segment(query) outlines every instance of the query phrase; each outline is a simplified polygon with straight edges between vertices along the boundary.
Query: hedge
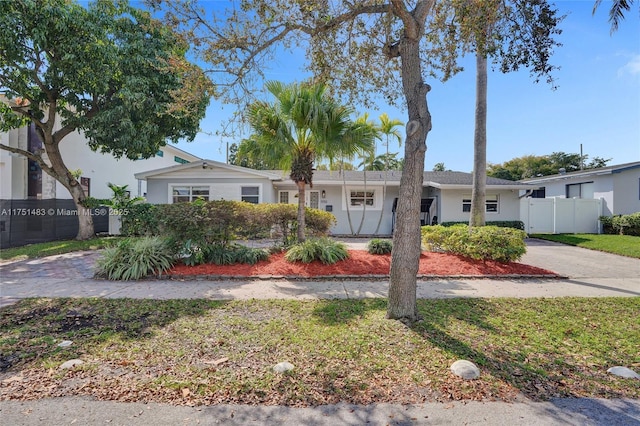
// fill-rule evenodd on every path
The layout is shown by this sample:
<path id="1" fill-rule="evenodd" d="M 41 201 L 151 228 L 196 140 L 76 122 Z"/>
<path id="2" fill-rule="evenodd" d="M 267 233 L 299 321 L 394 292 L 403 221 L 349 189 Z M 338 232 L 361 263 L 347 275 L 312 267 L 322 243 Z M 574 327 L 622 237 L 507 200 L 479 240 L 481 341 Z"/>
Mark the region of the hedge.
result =
<path id="1" fill-rule="evenodd" d="M 606 234 L 615 234 L 636 236 L 640 236 L 640 211 L 629 215 L 607 216 L 601 216 L 599 219 L 603 226 L 603 232 Z"/>
<path id="2" fill-rule="evenodd" d="M 520 221 L 487 221 L 485 226 L 492 226 L 517 229 L 525 231 L 525 226 L 524 222 Z M 448 227 L 458 225 L 468 225 L 468 221 L 450 221 L 441 223 L 442 226 Z"/>
<path id="3" fill-rule="evenodd" d="M 525 243 L 526 233 L 521 230 L 511 228 L 494 226 L 472 227 L 471 229 L 466 225 L 445 226 L 439 225 L 422 227 L 422 243 L 428 251 L 440 251 L 459 255 L 479 260 L 493 260 L 501 262 L 507 262 L 519 260 L 526 252 L 526 247 Z"/>
<path id="4" fill-rule="evenodd" d="M 207 244 L 220 244 L 225 245 L 238 238 L 254 239 L 268 237 L 274 234 L 283 240 L 284 245 L 289 245 L 295 240 L 297 225 L 297 206 L 292 204 L 253 204 L 244 202 L 219 200 L 207 202 L 198 200 L 190 203 L 183 203 L 154 205 L 146 203 L 134 205 L 122 219 L 122 234 L 129 236 L 152 235 L 161 235 L 169 237 L 178 242 L 195 241 Z M 306 233 L 312 236 L 324 236 L 337 221 L 331 213 L 316 209 L 306 208 Z"/>

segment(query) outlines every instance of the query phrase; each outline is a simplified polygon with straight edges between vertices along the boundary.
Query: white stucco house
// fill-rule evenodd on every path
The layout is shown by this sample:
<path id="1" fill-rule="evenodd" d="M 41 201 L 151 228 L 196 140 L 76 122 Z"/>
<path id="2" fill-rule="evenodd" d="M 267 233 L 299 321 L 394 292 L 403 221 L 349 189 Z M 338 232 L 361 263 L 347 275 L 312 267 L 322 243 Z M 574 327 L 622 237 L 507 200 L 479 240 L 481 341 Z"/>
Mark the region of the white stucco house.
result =
<path id="1" fill-rule="evenodd" d="M 264 171 L 245 168 L 209 160 L 200 160 L 190 163 L 136 173 L 135 178 L 146 181 L 148 203 L 160 204 L 189 201 L 199 197 L 209 200 L 225 199 L 258 203 L 297 203 L 297 188 L 286 172 L 276 170 Z M 313 187 L 306 190 L 306 206 L 329 211 L 336 216 L 337 224 L 331 231 L 334 235 L 348 235 L 357 230 L 364 213 L 364 220 L 360 235 L 374 235 L 381 212 L 383 216 L 378 235 L 391 235 L 395 220 L 395 206 L 398 197 L 401 171 L 388 171 L 386 195 L 383 199 L 384 172 L 370 171 L 366 172 L 358 171 L 315 171 L 313 177 Z M 469 217 L 471 196 L 472 175 L 468 173 L 450 172 L 424 172 L 421 220 L 423 224 L 448 221 L 467 221 Z M 487 178 L 486 221 L 519 220 L 519 191 L 529 189 L 532 185 L 493 178 Z"/>
<path id="2" fill-rule="evenodd" d="M 640 211 L 640 161 L 617 165 L 540 177 L 527 179 L 519 182 L 537 186 L 537 190 L 530 194 L 535 198 L 549 198 L 602 199 L 602 215 L 608 216 L 630 214 Z"/>
<path id="3" fill-rule="evenodd" d="M 61 217 L 57 212 L 66 209 L 76 210 L 68 190 L 46 173 L 34 162 L 23 156 L 0 149 L 0 246 L 5 247 L 34 242 L 46 241 L 74 237 L 77 232 L 77 217 Z M 107 184 L 127 185 L 132 196 L 144 196 L 147 190 L 145 181 L 134 178 L 135 173 L 151 169 L 166 167 L 176 164 L 184 164 L 201 159 L 196 156 L 170 145 L 161 148 L 154 157 L 142 160 L 117 159 L 111 155 L 92 151 L 88 146 L 85 138 L 79 131 L 66 136 L 59 146 L 64 160 L 70 170 L 79 172 L 80 176 L 79 180 L 87 195 L 99 199 L 109 199 L 113 194 Z M 33 126 L 0 132 L 0 144 L 35 152 L 43 148 Z M 93 218 L 98 232 L 107 230 L 100 227 L 98 218 Z M 32 211 L 37 213 L 46 212 L 48 214 L 28 215 L 24 214 Z M 55 212 L 52 216 L 49 212 Z"/>
<path id="4" fill-rule="evenodd" d="M 142 171 L 200 160 L 200 158 L 171 145 L 163 146 L 155 156 L 144 160 L 117 159 L 111 155 L 92 151 L 88 146 L 85 138 L 80 132 L 75 132 L 64 138 L 60 145 L 63 158 L 69 169 L 80 171 L 80 180 L 88 196 L 101 199 L 110 198 L 111 192 L 106 183 L 127 185 L 133 196 L 146 194 L 146 182 L 135 179 L 134 174 Z M 37 199 L 71 199 L 69 192 L 59 183 L 41 170 L 39 166 L 25 157 L 0 149 L 0 199 L 6 200 Z M 42 147 L 33 127 L 24 127 L 6 132 L 0 132 L 0 143 L 6 145 L 33 151 Z"/>

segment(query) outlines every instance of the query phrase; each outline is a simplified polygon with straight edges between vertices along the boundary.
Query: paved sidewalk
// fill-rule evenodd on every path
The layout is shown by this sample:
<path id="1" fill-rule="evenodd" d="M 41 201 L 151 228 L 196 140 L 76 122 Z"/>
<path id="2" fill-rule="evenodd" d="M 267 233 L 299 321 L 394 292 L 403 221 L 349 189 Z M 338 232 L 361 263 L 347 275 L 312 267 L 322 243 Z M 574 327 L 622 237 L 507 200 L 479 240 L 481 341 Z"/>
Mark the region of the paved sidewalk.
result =
<path id="1" fill-rule="evenodd" d="M 3 424 L 15 426 L 52 425 L 120 425 L 124 426 L 225 425 L 284 425 L 289 426 L 312 425 L 316 426 L 369 425 L 440 425 L 515 426 L 519 425 L 534 426 L 565 425 L 586 426 L 591 425 L 614 426 L 640 425 L 640 400 L 611 400 L 584 398 L 576 399 L 555 399 L 545 402 L 533 402 L 526 400 L 514 403 L 494 402 L 478 402 L 432 403 L 409 405 L 378 404 L 363 406 L 341 404 L 304 408 L 295 408 L 280 406 L 217 405 L 202 407 L 190 407 L 151 403 L 123 403 L 91 400 L 87 398 L 75 397 L 22 402 L 16 401 L 0 401 L 0 418 Z"/>
<path id="2" fill-rule="evenodd" d="M 0 265 L 0 307 L 25 297 L 87 297 L 177 299 L 194 298 L 223 299 L 298 299 L 387 297 L 388 283 L 383 280 L 308 281 L 292 280 L 188 280 L 179 282 L 170 280 L 112 281 L 93 279 L 93 264 L 100 254 L 96 252 L 78 252 Z M 569 279 L 464 279 L 448 278 L 418 281 L 417 292 L 418 298 L 477 297 L 603 297 L 607 296 L 634 297 L 640 296 L 640 260 L 629 258 L 538 240 L 528 240 L 528 251 L 521 263 L 553 270 Z M 351 247 L 358 247 L 359 241 L 346 240 Z"/>

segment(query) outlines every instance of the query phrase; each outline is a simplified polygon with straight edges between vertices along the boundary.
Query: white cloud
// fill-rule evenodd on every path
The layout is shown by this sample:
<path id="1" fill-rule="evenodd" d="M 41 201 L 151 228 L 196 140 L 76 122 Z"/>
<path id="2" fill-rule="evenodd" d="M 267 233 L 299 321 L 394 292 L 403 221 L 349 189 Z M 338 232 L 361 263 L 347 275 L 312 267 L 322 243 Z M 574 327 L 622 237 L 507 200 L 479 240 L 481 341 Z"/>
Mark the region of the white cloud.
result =
<path id="1" fill-rule="evenodd" d="M 640 54 L 633 55 L 631 58 L 625 65 L 618 69 L 618 76 L 620 77 L 626 74 L 634 76 L 636 75 L 640 75 Z"/>

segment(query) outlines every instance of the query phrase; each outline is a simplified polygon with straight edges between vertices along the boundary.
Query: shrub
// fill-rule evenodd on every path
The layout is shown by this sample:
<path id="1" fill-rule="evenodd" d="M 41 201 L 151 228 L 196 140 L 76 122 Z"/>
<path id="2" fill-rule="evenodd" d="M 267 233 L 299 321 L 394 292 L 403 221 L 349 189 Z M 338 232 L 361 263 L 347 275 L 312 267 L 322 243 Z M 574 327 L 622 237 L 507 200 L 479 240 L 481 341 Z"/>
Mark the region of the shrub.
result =
<path id="1" fill-rule="evenodd" d="M 332 226 L 334 226 L 337 222 L 335 217 L 332 213 L 317 209 L 309 208 L 305 208 L 305 214 L 306 230 L 310 235 L 319 236 L 326 236 Z"/>
<path id="2" fill-rule="evenodd" d="M 127 236 L 151 236 L 159 234 L 159 226 L 160 226 L 158 205 L 146 203 L 138 203 L 127 208 L 126 214 L 123 214 L 121 220 L 122 225 L 121 230 L 122 235 Z"/>
<path id="3" fill-rule="evenodd" d="M 438 225 L 422 227 L 422 240 L 427 250 L 448 252 L 479 260 L 493 260 L 503 262 L 515 261 L 521 258 L 526 252 L 525 239 L 526 235 L 524 231 L 494 226 L 474 227 L 470 229 L 467 225 L 459 225 L 447 227 Z"/>
<path id="4" fill-rule="evenodd" d="M 640 236 L 640 211 L 629 215 L 607 216 L 602 216 L 599 218 L 603 226 L 603 232 L 609 234 L 616 234 L 625 235 Z"/>
<path id="5" fill-rule="evenodd" d="M 524 222 L 520 221 L 487 221 L 485 226 L 495 226 L 503 228 L 512 228 L 514 229 L 525 230 L 525 226 Z M 458 225 L 468 225 L 468 221 L 465 222 L 461 221 L 450 221 L 448 222 L 444 222 L 440 225 L 447 227 Z"/>
<path id="6" fill-rule="evenodd" d="M 292 204 L 261 204 L 257 205 L 243 202 L 221 200 L 208 202 L 197 200 L 190 203 L 179 203 L 167 205 L 134 205 L 123 221 L 123 226 L 128 235 L 160 234 L 169 236 L 177 249 L 182 247 L 190 240 L 194 246 L 201 247 L 219 244 L 225 246 L 237 238 L 263 238 L 269 236 L 274 229 L 281 235 L 283 246 L 287 247 L 295 242 L 297 226 L 297 206 Z M 311 235 L 326 235 L 335 222 L 335 217 L 330 213 L 320 210 L 307 208 L 306 213 L 306 231 Z"/>
<path id="7" fill-rule="evenodd" d="M 197 200 L 190 203 L 180 203 L 163 205 L 160 211 L 162 228 L 167 235 L 175 241 L 183 243 L 190 240 L 202 247 L 215 244 L 226 245 L 236 237 L 236 233 L 242 224 L 241 216 L 238 212 L 241 208 L 241 202 L 223 200 L 211 202 Z"/>
<path id="8" fill-rule="evenodd" d="M 237 245 L 235 251 L 235 257 L 236 263 L 255 264 L 262 260 L 266 260 L 269 258 L 269 254 L 267 250 L 262 249 L 246 247 L 247 246 Z"/>
<path id="9" fill-rule="evenodd" d="M 292 246 L 285 255 L 285 259 L 290 262 L 294 262 L 299 261 L 305 263 L 309 263 L 318 260 L 325 264 L 333 264 L 341 260 L 347 259 L 349 255 L 345 244 L 334 241 L 328 238 L 311 238 L 303 242 Z"/>
<path id="10" fill-rule="evenodd" d="M 378 239 L 373 239 L 368 242 L 367 249 L 370 254 L 379 254 L 377 255 L 387 254 L 391 253 L 392 249 L 392 241 L 388 240 Z"/>
<path id="11" fill-rule="evenodd" d="M 218 265 L 229 265 L 237 263 L 255 264 L 259 261 L 268 259 L 269 253 L 263 249 L 251 248 L 235 244 L 226 245 L 216 244 L 200 246 L 189 239 L 181 251 L 181 256 L 185 265 L 190 266 L 207 263 L 212 263 Z"/>
<path id="12" fill-rule="evenodd" d="M 97 260 L 95 276 L 114 280 L 135 280 L 146 276 L 150 274 L 159 274 L 171 268 L 174 261 L 174 255 L 166 241 L 158 237 L 145 237 L 134 240 L 128 239 L 121 240 L 116 246 L 105 249 L 101 258 Z"/>

